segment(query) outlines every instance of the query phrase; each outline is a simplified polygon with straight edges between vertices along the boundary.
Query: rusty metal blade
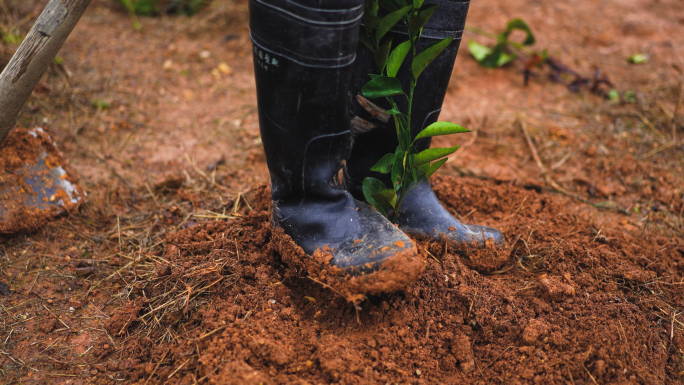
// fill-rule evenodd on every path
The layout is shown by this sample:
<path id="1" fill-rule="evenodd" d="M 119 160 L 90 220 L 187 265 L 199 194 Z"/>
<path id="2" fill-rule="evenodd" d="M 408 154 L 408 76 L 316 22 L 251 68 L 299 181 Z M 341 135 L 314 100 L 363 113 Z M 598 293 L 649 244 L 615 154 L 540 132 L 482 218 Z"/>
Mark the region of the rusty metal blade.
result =
<path id="1" fill-rule="evenodd" d="M 15 128 L 0 148 L 0 233 L 8 234 L 34 231 L 41 227 L 50 219 L 78 208 L 85 199 L 86 195 L 75 177 L 69 173 L 63 156 L 47 133 L 39 127 L 29 130 Z"/>

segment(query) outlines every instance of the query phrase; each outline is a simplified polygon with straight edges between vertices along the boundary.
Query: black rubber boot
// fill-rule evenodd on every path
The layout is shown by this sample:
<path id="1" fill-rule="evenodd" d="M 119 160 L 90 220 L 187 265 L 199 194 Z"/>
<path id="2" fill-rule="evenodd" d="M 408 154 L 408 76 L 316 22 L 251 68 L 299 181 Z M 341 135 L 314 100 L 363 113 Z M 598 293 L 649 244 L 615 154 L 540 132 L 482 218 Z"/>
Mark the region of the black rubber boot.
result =
<path id="1" fill-rule="evenodd" d="M 357 201 L 340 186 L 338 175 L 343 161 L 349 155 L 352 137 L 347 102 L 351 73 L 357 47 L 358 29 L 362 14 L 363 0 L 324 1 L 308 0 L 250 0 L 250 23 L 256 83 L 260 130 L 272 184 L 273 216 L 274 225 L 281 227 L 308 255 L 328 245 L 333 256 L 331 264 L 346 269 L 353 275 L 365 274 L 378 270 L 383 263 L 395 256 L 416 256 L 416 247 L 405 234 L 369 206 Z"/>
<path id="2" fill-rule="evenodd" d="M 393 120 L 385 112 L 390 106 L 382 99 L 366 100 L 361 95 L 361 87 L 370 80 L 369 74 L 379 73 L 371 53 L 365 46 L 359 45 L 352 83 L 350 106 L 353 116 L 354 144 L 345 175 L 346 186 L 355 197 L 362 199 L 362 184 L 364 178 L 371 176 L 383 181 L 387 187 L 392 185 L 389 176 L 370 171 L 371 167 L 386 154 L 394 152 L 398 144 Z M 431 0 L 428 2 L 439 4 L 433 16 L 424 28 L 419 47 L 419 51 L 429 43 L 452 36 L 456 37 L 450 46 L 419 76 L 412 108 L 412 133 L 414 137 L 424 128 L 437 121 L 452 72 L 463 30 L 470 1 Z M 449 213 L 436 198 L 428 181 L 417 186 L 406 195 L 397 217 L 397 222 L 405 232 L 426 235 L 436 239 L 446 239 L 456 244 L 468 243 L 483 246 L 488 243 L 503 244 L 503 235 L 497 230 L 483 226 L 462 224 Z M 408 57 L 397 76 L 402 82 L 404 89 L 408 89 L 409 75 Z M 390 33 L 394 38 L 394 45 L 407 40 L 409 35 L 396 26 Z M 420 139 L 416 144 L 418 151 L 430 148 L 431 138 Z M 406 111 L 406 101 L 401 98 L 395 98 L 401 109 Z"/>

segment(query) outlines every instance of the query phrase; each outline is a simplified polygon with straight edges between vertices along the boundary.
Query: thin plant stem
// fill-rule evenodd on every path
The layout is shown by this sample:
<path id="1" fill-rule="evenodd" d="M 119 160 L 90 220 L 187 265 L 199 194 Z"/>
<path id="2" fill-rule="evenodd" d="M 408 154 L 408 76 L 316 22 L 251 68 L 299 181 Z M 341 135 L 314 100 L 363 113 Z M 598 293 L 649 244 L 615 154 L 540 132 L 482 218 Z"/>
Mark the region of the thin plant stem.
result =
<path id="1" fill-rule="evenodd" d="M 399 197 L 399 200 L 395 206 L 392 216 L 391 221 L 393 223 L 395 223 L 396 219 L 397 216 L 406 192 L 405 189 L 405 185 L 402 181 L 402 189 L 401 193 Z"/>
<path id="2" fill-rule="evenodd" d="M 390 221 L 394 224 L 400 208 L 407 192 L 407 185 L 411 182 L 408 176 L 411 168 L 409 156 L 412 145 L 411 140 L 411 127 L 412 105 L 416 83 L 416 79 L 413 79 L 413 75 L 411 75 L 409 90 L 407 115 L 406 120 L 401 137 L 398 138 L 403 151 L 403 160 L 402 165 L 403 171 L 401 175 L 401 190 L 398 202 L 395 204 L 393 213 Z M 411 45 L 411 63 L 415 60 L 417 47 L 417 41 L 419 40 L 422 30 L 418 32 L 418 36 L 412 36 L 409 32 L 409 38 Z M 408 18 L 405 19 L 408 25 Z M 395 104 L 392 105 L 396 108 Z"/>

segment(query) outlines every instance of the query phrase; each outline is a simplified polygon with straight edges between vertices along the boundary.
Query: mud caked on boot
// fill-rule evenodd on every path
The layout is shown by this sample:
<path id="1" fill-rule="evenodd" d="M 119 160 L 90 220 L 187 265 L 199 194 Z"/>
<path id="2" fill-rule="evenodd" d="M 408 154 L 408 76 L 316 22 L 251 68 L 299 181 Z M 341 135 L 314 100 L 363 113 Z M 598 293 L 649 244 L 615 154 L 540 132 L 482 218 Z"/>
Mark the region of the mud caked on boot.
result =
<path id="1" fill-rule="evenodd" d="M 260 129 L 272 186 L 273 220 L 276 227 L 281 227 L 306 254 L 311 255 L 319 249 L 332 254 L 330 264 L 342 269 L 346 275 L 362 277 L 364 281 L 389 278 L 390 285 L 370 285 L 369 292 L 384 292 L 398 289 L 417 279 L 422 271 L 423 261 L 418 257 L 415 245 L 403 232 L 370 207 L 358 201 L 340 186 L 338 175 L 344 161 L 349 155 L 352 137 L 347 102 L 352 69 L 356 54 L 359 26 L 363 10 L 363 0 L 320 1 L 316 0 L 250 0 L 250 21 Z M 398 277 L 388 277 L 395 266 L 397 261 L 402 261 Z"/>
<path id="2" fill-rule="evenodd" d="M 372 103 L 361 95 L 362 86 L 370 80 L 369 74 L 378 73 L 372 54 L 365 46 L 359 45 L 352 82 L 350 108 L 353 113 L 354 144 L 345 175 L 346 188 L 357 197 L 363 197 L 362 186 L 364 178 L 371 176 L 380 180 L 387 186 L 392 184 L 389 176 L 369 171 L 385 154 L 394 152 L 398 144 L 396 137 L 394 123 L 388 114 L 383 114 L 389 107 L 376 99 Z M 452 36 L 455 40 L 422 72 L 414 92 L 411 127 L 413 137 L 429 125 L 437 121 L 452 72 L 462 34 L 470 1 L 430 0 L 438 5 L 432 17 L 424 27 L 418 48 L 419 53 L 427 44 Z M 435 195 L 429 182 L 423 182 L 407 192 L 395 221 L 408 233 L 427 235 L 437 240 L 445 239 L 459 248 L 465 243 L 473 246 L 502 245 L 504 240 L 502 234 L 497 230 L 483 226 L 463 224 L 457 220 L 444 208 Z M 401 26 L 396 26 L 389 32 L 395 45 L 408 40 L 408 35 Z M 396 76 L 401 80 L 404 89 L 408 89 L 410 71 L 409 64 L 410 60 L 406 60 Z M 430 147 L 431 137 L 416 141 L 418 153 Z M 406 101 L 397 97 L 400 108 L 406 111 Z"/>

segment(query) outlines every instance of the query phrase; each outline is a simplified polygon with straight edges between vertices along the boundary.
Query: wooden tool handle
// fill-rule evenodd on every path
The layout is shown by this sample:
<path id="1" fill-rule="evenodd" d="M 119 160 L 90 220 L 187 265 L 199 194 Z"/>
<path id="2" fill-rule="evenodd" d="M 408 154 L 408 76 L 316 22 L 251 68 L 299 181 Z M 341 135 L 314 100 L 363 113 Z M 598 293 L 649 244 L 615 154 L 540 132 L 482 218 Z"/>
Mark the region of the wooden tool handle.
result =
<path id="1" fill-rule="evenodd" d="M 41 77 L 60 49 L 89 4 L 91 0 L 50 0 L 45 8 L 8 64 L 0 75 L 0 145 L 4 140 L 9 132 L 15 125 L 19 112 L 34 89 Z"/>

